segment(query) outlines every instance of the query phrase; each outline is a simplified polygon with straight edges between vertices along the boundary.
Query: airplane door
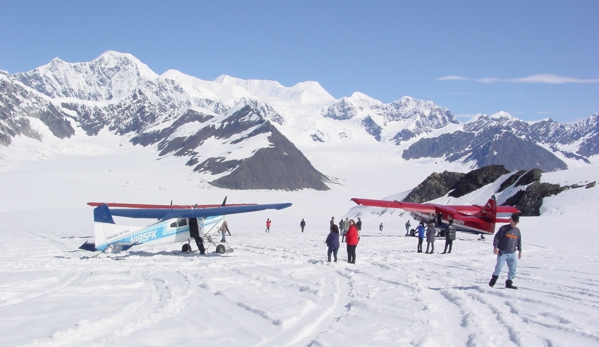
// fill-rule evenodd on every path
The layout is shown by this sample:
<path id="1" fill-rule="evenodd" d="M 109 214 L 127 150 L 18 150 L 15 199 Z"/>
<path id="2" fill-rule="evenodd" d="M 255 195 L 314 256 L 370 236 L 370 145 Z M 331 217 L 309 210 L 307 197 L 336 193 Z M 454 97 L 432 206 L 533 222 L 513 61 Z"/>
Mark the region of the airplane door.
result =
<path id="1" fill-rule="evenodd" d="M 189 227 L 188 219 L 184 218 L 180 218 L 176 220 L 177 227 L 176 232 L 177 238 L 176 236 L 176 241 L 186 241 L 190 238 Z"/>

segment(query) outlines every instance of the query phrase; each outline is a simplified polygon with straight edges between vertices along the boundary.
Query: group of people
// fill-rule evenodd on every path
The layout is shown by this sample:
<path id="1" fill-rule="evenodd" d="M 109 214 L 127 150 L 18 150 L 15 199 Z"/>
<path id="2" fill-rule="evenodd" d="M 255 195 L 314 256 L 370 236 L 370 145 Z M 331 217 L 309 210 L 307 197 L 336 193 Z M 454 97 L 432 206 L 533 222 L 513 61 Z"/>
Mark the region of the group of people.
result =
<path id="1" fill-rule="evenodd" d="M 519 222 L 519 214 L 513 214 L 510 218 L 510 224 L 500 227 L 495 235 L 493 243 L 494 250 L 493 251 L 496 256 L 496 265 L 489 284 L 490 287 L 494 287 L 503 268 L 506 263 L 508 267 L 508 277 L 505 283 L 505 287 L 511 289 L 518 289 L 513 284 L 513 280 L 516 275 L 517 261 L 522 257 L 521 234 L 519 228 L 516 227 Z M 327 261 L 331 263 L 331 254 L 337 263 L 337 255 L 340 244 L 339 240 L 340 230 L 347 244 L 348 263 L 355 264 L 356 258 L 356 248 L 360 239 L 360 233 L 362 222 L 360 216 L 357 223 L 352 219 L 341 220 L 338 227 L 332 216 L 330 223 L 330 232 L 325 242 L 328 248 L 327 253 Z M 417 252 L 421 253 L 424 239 L 426 236 L 427 244 L 426 254 L 433 254 L 434 250 L 434 243 L 437 232 L 434 220 L 430 220 L 426 229 L 424 227 L 424 221 L 421 221 L 417 228 L 418 234 L 418 243 Z M 444 250 L 441 254 L 451 253 L 454 241 L 456 237 L 456 228 L 451 217 L 449 218 L 448 225 L 445 231 L 445 245 Z M 407 236 L 410 225 L 409 220 L 406 224 Z M 379 231 L 382 232 L 383 224 L 379 224 Z"/>
<path id="2" fill-rule="evenodd" d="M 340 233 L 342 237 L 341 242 L 345 242 L 347 246 L 348 259 L 348 263 L 355 264 L 356 258 L 356 249 L 360 239 L 360 233 L 362 225 L 361 217 L 358 217 L 357 223 L 352 219 L 342 219 L 338 225 L 335 223 L 333 215 L 330 222 L 330 232 L 325 241 L 328 247 L 327 254 L 328 262 L 331 262 L 331 255 L 333 255 L 334 263 L 338 260 L 337 256 L 340 245 Z"/>
<path id="3" fill-rule="evenodd" d="M 499 228 L 494 237 L 493 246 L 493 252 L 497 256 L 495 269 L 489 283 L 489 287 L 494 287 L 505 264 L 508 266 L 508 277 L 505 284 L 506 288 L 517 289 L 512 283 L 516 275 L 517 261 L 522 257 L 521 234 L 517 225 L 519 221 L 519 214 L 513 214 L 510 218 L 510 223 Z M 349 264 L 356 264 L 356 249 L 360 239 L 360 232 L 362 228 L 362 222 L 359 216 L 356 221 L 348 218 L 342 219 L 337 226 L 334 216 L 330 219 L 330 231 L 325 241 L 328 248 L 327 253 L 327 261 L 330 262 L 333 255 L 333 261 L 337 263 L 340 240 L 346 243 Z M 432 218 L 425 229 L 424 221 L 420 222 L 416 229 L 418 238 L 417 252 L 422 254 L 422 248 L 425 237 L 427 242 L 426 254 L 433 254 L 435 238 L 437 234 L 437 230 L 435 226 L 435 222 Z M 441 254 L 451 253 L 456 234 L 456 228 L 451 217 L 449 218 L 447 227 L 445 231 L 445 245 L 444 250 Z M 197 218 L 189 218 L 190 234 L 195 240 L 201 255 L 205 252 L 202 240 L 203 233 L 198 226 Z M 225 220 L 219 229 L 222 234 L 221 242 L 225 242 L 225 233 L 230 233 L 227 222 Z M 300 223 L 301 233 L 305 230 L 306 222 L 303 218 Z M 265 232 L 270 232 L 271 220 L 267 219 Z M 406 230 L 406 236 L 409 235 L 410 221 L 405 224 Z M 379 226 L 379 233 L 383 231 L 383 222 Z"/>
<path id="4" fill-rule="evenodd" d="M 422 253 L 422 247 L 424 239 L 426 236 L 427 243 L 426 254 L 433 254 L 434 250 L 434 244 L 437 231 L 434 220 L 430 220 L 426 229 L 424 227 L 424 221 L 421 221 L 417 228 L 418 240 L 417 253 Z M 456 237 L 456 229 L 451 218 L 450 219 L 447 228 L 445 232 L 445 246 L 444 250 L 441 254 L 451 253 L 453 242 Z M 409 227 L 409 220 L 406 224 L 406 229 L 410 228 Z M 430 252 L 428 251 L 430 246 Z"/>

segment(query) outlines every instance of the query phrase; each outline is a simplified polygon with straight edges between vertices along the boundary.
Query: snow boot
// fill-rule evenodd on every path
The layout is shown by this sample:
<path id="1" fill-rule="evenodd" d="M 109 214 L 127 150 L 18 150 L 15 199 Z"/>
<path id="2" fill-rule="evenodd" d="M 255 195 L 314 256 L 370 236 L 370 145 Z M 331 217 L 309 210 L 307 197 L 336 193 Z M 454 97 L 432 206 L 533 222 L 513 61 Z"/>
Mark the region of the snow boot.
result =
<path id="1" fill-rule="evenodd" d="M 489 283 L 490 288 L 491 287 L 495 287 L 493 286 L 495 285 L 498 278 L 498 276 L 493 275 Z"/>
<path id="2" fill-rule="evenodd" d="M 506 288 L 515 289 L 517 290 L 518 288 L 519 287 L 513 286 L 513 284 L 512 280 L 507 280 L 505 286 Z"/>

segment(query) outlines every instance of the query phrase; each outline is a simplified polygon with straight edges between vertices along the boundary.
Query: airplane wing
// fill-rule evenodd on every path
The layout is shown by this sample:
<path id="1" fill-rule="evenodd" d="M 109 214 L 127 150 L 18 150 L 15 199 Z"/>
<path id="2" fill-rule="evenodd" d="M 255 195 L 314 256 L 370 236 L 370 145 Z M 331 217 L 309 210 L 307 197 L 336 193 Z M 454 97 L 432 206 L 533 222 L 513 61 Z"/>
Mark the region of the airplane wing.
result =
<path id="1" fill-rule="evenodd" d="M 376 200 L 356 198 L 350 199 L 359 205 L 390 208 L 397 208 L 412 212 L 427 213 L 434 213 L 436 210 L 436 206 L 432 204 L 425 204 L 405 202 L 394 201 L 384 200 Z"/>
<path id="2" fill-rule="evenodd" d="M 110 208 L 110 214 L 114 216 L 133 218 L 140 218 L 166 220 L 172 218 L 184 218 L 205 217 L 244 213 L 273 209 L 280 210 L 291 206 L 291 203 L 278 203 L 276 204 L 233 205 L 202 208 L 126 208 L 120 209 Z"/>
<path id="3" fill-rule="evenodd" d="M 127 208 L 150 209 L 181 209 L 204 208 L 224 206 L 221 204 L 204 204 L 200 205 L 196 204 L 192 205 L 168 205 L 146 204 L 124 203 L 115 203 L 93 202 L 88 202 L 87 205 L 95 207 L 105 204 L 110 208 L 116 207 L 117 208 Z M 248 203 L 246 204 L 229 204 L 225 206 L 236 206 L 257 205 L 254 203 Z"/>

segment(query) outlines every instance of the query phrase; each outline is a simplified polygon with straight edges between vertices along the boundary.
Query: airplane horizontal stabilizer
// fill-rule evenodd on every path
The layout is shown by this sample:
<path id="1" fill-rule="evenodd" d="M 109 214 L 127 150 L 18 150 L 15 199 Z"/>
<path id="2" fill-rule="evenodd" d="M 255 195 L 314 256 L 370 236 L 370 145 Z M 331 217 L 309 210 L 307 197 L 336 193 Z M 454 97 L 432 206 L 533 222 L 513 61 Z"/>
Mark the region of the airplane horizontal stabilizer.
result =
<path id="1" fill-rule="evenodd" d="M 87 241 L 78 248 L 84 250 L 89 251 L 95 251 L 97 250 L 94 242 Z"/>

